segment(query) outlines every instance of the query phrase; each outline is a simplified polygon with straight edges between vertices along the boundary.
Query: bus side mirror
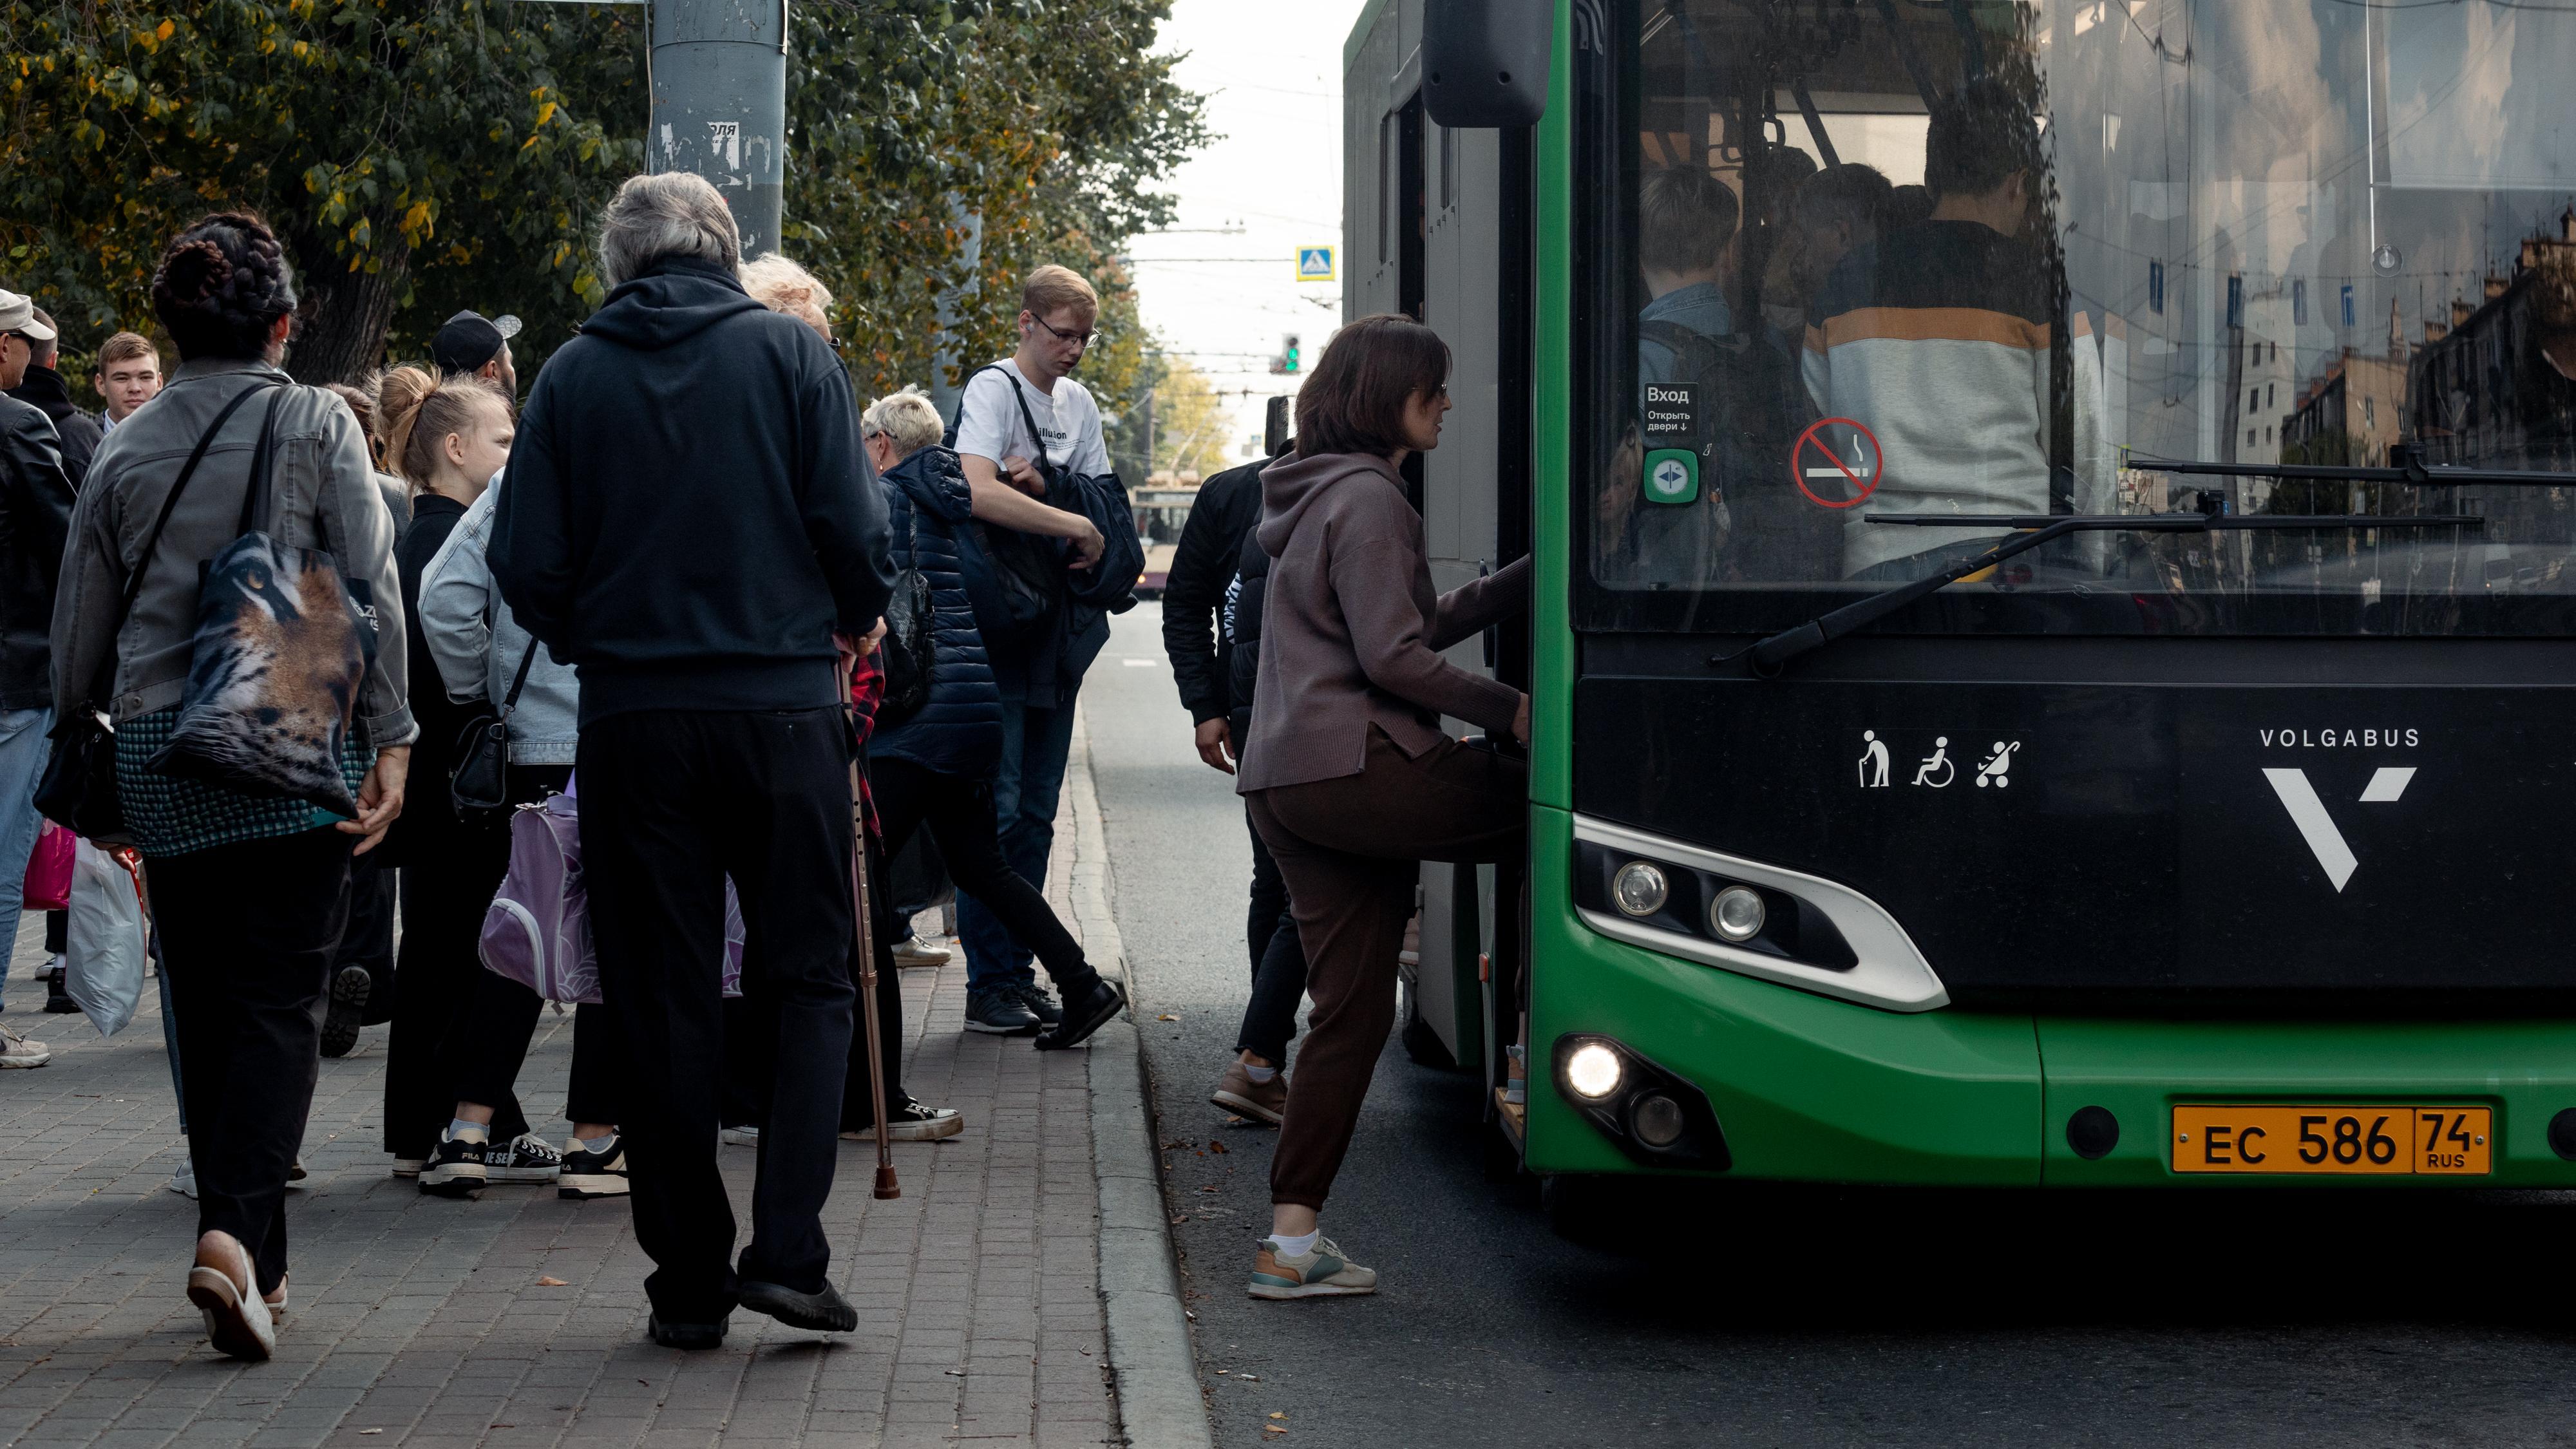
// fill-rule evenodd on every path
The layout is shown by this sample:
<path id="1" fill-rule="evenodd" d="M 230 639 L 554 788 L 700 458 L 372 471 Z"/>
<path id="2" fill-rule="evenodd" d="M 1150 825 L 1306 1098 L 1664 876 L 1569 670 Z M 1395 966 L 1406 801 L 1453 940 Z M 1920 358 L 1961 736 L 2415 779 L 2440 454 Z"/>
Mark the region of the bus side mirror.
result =
<path id="1" fill-rule="evenodd" d="M 1420 70 L 1426 111 L 1435 123 L 1450 129 L 1525 127 L 1535 124 L 1545 112 L 1555 14 L 1554 0 L 1425 0 Z"/>

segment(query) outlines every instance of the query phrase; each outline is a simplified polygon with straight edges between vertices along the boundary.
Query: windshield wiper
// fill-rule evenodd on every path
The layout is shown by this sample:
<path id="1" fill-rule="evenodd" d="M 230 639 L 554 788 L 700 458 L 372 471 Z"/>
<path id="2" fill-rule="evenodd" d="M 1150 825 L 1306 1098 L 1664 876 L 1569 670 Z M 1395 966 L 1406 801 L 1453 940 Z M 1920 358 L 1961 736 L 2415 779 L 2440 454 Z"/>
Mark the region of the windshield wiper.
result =
<path id="1" fill-rule="evenodd" d="M 2465 484 L 2516 486 L 2576 486 L 2576 473 L 2480 469 L 2427 465 L 2417 460 L 2398 467 L 2291 464 L 2238 464 L 2132 456 L 2121 466 L 2138 470 L 2200 475 L 2331 481 L 2382 482 L 2430 486 L 2445 486 Z"/>
<path id="2" fill-rule="evenodd" d="M 1899 584 L 1765 638 L 1736 653 L 1710 657 L 1714 666 L 1743 658 L 1756 678 L 1778 678 L 1789 661 L 1852 633 L 1970 575 L 2059 538 L 2081 532 L 2196 533 L 2232 530 L 2479 527 L 2487 520 L 2471 515 L 2400 517 L 2364 515 L 2232 515 L 2195 512 L 2145 515 L 2011 515 L 1867 514 L 1868 523 L 1907 526 L 1969 526 L 2013 530 L 2014 536 L 1982 553 L 1958 561 L 1926 577 Z"/>

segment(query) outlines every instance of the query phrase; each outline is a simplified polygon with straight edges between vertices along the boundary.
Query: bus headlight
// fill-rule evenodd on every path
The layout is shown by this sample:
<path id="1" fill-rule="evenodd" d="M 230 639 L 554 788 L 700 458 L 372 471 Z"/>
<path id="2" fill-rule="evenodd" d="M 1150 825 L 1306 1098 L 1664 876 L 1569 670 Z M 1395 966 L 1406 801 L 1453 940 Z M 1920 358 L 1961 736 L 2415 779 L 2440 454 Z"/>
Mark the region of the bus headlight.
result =
<path id="1" fill-rule="evenodd" d="M 1759 933 L 1765 924 L 1767 912 L 1760 894 L 1749 888 L 1739 885 L 1728 887 L 1717 895 L 1710 908 L 1709 917 L 1711 928 L 1725 941 L 1740 943 L 1749 940 Z"/>
<path id="2" fill-rule="evenodd" d="M 1623 1066 L 1617 1054 L 1597 1041 L 1580 1046 L 1566 1061 L 1566 1081 L 1578 1095 L 1595 1100 L 1606 1098 L 1618 1089 L 1623 1075 Z"/>
<path id="3" fill-rule="evenodd" d="M 1613 881 L 1613 900 L 1626 915 L 1639 918 L 1652 916 L 1663 908 L 1669 897 L 1669 886 L 1664 872 L 1653 864 L 1643 861 L 1630 861 L 1617 872 Z"/>

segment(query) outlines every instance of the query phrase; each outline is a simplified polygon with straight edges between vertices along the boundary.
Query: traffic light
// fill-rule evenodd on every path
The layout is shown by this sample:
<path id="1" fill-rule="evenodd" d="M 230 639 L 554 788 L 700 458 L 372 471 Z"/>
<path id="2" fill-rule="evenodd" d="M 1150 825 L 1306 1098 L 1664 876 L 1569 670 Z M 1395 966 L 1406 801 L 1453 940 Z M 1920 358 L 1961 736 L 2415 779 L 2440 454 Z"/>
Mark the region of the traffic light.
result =
<path id="1" fill-rule="evenodd" d="M 1296 334 L 1287 334 L 1283 338 L 1282 360 L 1284 373 L 1295 374 L 1301 370 L 1300 337 Z"/>

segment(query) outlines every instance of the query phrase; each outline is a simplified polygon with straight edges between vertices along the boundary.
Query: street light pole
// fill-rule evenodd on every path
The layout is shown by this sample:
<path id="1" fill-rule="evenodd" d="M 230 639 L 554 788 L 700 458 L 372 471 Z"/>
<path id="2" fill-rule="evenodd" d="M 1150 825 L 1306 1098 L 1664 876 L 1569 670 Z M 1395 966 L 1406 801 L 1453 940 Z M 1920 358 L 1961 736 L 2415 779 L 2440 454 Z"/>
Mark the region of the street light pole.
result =
<path id="1" fill-rule="evenodd" d="M 705 177 L 723 194 L 735 215 L 745 260 L 776 250 L 780 237 L 786 134 L 785 106 L 788 0 L 647 0 L 650 105 L 646 165 L 651 172 L 689 171 Z"/>

